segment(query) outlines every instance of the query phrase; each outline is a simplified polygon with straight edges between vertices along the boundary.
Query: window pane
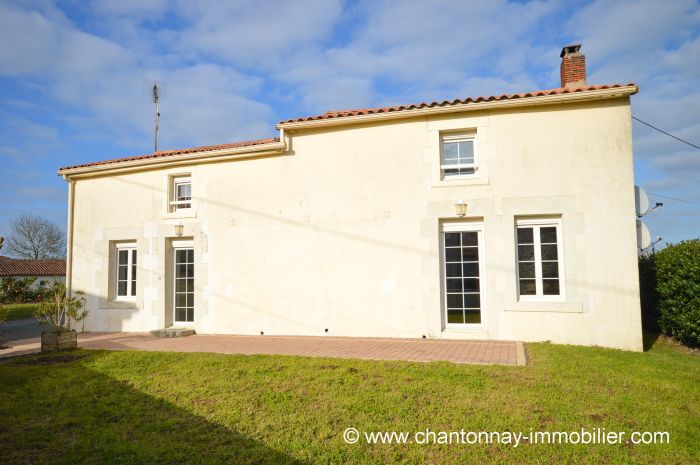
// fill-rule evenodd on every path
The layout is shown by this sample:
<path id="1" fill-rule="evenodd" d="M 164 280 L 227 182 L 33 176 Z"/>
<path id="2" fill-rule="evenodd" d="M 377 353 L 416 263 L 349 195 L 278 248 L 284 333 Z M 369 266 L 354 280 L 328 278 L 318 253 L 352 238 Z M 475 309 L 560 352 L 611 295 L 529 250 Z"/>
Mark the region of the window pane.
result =
<path id="1" fill-rule="evenodd" d="M 542 262 L 542 274 L 543 278 L 558 278 L 559 275 L 558 270 L 558 262 L 554 261 L 550 262 Z"/>
<path id="2" fill-rule="evenodd" d="M 472 157 L 473 159 L 474 152 L 473 145 L 473 141 L 469 140 L 470 141 L 460 141 L 459 144 L 459 154 L 460 158 Z"/>
<path id="3" fill-rule="evenodd" d="M 192 322 L 193 322 L 193 318 L 194 310 L 193 308 L 188 308 L 187 311 L 187 320 L 185 321 Z"/>
<path id="4" fill-rule="evenodd" d="M 529 227 L 525 228 L 517 228 L 517 234 L 518 244 L 530 244 L 534 243 L 533 236 L 533 228 Z"/>
<path id="5" fill-rule="evenodd" d="M 557 244 L 550 244 L 548 245 L 541 245 L 541 256 L 542 260 L 558 260 L 557 249 Z"/>
<path id="6" fill-rule="evenodd" d="M 125 280 L 127 279 L 127 275 L 128 267 L 126 266 L 119 266 L 118 269 L 118 280 Z"/>
<path id="7" fill-rule="evenodd" d="M 187 313 L 185 308 L 176 308 L 176 318 L 175 316 L 176 321 L 187 321 Z"/>
<path id="8" fill-rule="evenodd" d="M 131 296 L 136 296 L 136 281 L 134 280 L 132 280 L 131 287 Z"/>
<path id="9" fill-rule="evenodd" d="M 556 227 L 540 227 L 540 243 L 557 243 L 557 234 Z"/>
<path id="10" fill-rule="evenodd" d="M 177 293 L 175 296 L 175 301 L 176 307 L 185 307 L 187 302 L 187 297 L 186 299 L 187 294 L 181 293 Z"/>
<path id="11" fill-rule="evenodd" d="M 132 264 L 135 265 L 137 264 L 137 252 L 134 248 L 132 251 L 131 249 L 132 255 Z"/>
<path id="12" fill-rule="evenodd" d="M 480 310 L 466 310 L 465 313 L 465 322 L 468 323 L 473 324 L 477 324 L 481 323 L 481 314 Z"/>
<path id="13" fill-rule="evenodd" d="M 444 176 L 446 177 L 459 175 L 460 173 L 458 169 L 445 169 L 444 172 Z"/>
<path id="14" fill-rule="evenodd" d="M 175 292 L 179 293 L 186 292 L 187 290 L 187 279 L 176 279 Z"/>
<path id="15" fill-rule="evenodd" d="M 462 280 L 460 279 L 446 279 L 446 288 L 448 292 L 461 292 L 462 290 Z"/>
<path id="16" fill-rule="evenodd" d="M 187 267 L 189 265 L 179 264 L 176 267 L 176 278 L 182 278 L 186 277 Z"/>
<path id="17" fill-rule="evenodd" d="M 464 291 L 467 292 L 478 292 L 479 290 L 479 279 L 477 278 L 468 278 L 470 279 L 465 279 L 463 280 L 464 286 Z"/>
<path id="18" fill-rule="evenodd" d="M 179 249 L 177 250 L 176 251 L 176 262 L 178 263 L 182 263 L 186 262 L 187 252 L 187 251 L 183 249 Z"/>
<path id="19" fill-rule="evenodd" d="M 478 294 L 464 294 L 464 304 L 465 308 L 480 308 L 480 295 Z"/>
<path id="20" fill-rule="evenodd" d="M 462 250 L 463 261 L 478 261 L 478 247 L 463 247 Z"/>
<path id="21" fill-rule="evenodd" d="M 560 295 L 559 284 L 559 279 L 543 279 L 543 295 Z"/>
<path id="22" fill-rule="evenodd" d="M 119 281 L 118 284 L 117 295 L 120 296 L 126 296 L 127 292 L 127 282 L 125 281 Z"/>
<path id="23" fill-rule="evenodd" d="M 459 309 L 463 308 L 463 303 L 462 294 L 447 294 L 447 307 L 450 308 L 459 308 Z"/>
<path id="24" fill-rule="evenodd" d="M 193 308 L 194 306 L 194 293 L 187 293 L 187 307 Z"/>
<path id="25" fill-rule="evenodd" d="M 518 245 L 518 261 L 534 261 L 534 245 Z"/>
<path id="26" fill-rule="evenodd" d="M 194 265 L 192 264 L 188 264 L 187 267 L 187 276 L 189 277 L 193 277 L 194 275 Z"/>
<path id="27" fill-rule="evenodd" d="M 468 277 L 479 277 L 479 264 L 477 263 L 464 263 L 462 266 L 463 275 L 461 276 Z"/>
<path id="28" fill-rule="evenodd" d="M 519 282 L 520 291 L 520 295 L 536 295 L 536 283 L 534 279 L 520 279 Z"/>
<path id="29" fill-rule="evenodd" d="M 460 233 L 446 233 L 444 234 L 445 240 L 445 246 L 449 247 L 454 246 L 460 246 Z"/>
<path id="30" fill-rule="evenodd" d="M 187 252 L 187 259 L 188 263 L 194 263 L 194 252 L 192 249 L 188 249 Z"/>
<path id="31" fill-rule="evenodd" d="M 458 263 L 454 263 L 450 264 L 446 264 L 446 276 L 449 277 L 460 277 L 461 275 L 462 268 L 460 264 Z"/>
<path id="32" fill-rule="evenodd" d="M 126 265 L 128 262 L 128 250 L 119 250 L 118 253 L 118 264 L 121 265 Z"/>
<path id="33" fill-rule="evenodd" d="M 444 142 L 443 145 L 443 154 L 444 160 L 453 159 L 457 159 L 458 155 L 458 144 L 455 142 Z"/>
<path id="34" fill-rule="evenodd" d="M 478 233 L 476 232 L 463 232 L 462 235 L 462 245 L 465 246 L 477 246 L 478 244 Z"/>
<path id="35" fill-rule="evenodd" d="M 519 278 L 524 279 L 535 279 L 535 262 L 521 262 L 518 264 Z"/>
<path id="36" fill-rule="evenodd" d="M 187 281 L 187 292 L 194 292 L 194 280 L 193 278 L 189 278 L 185 281 Z"/>
<path id="37" fill-rule="evenodd" d="M 460 310 L 448 310 L 447 313 L 447 322 L 450 323 L 460 324 L 464 323 L 463 310 L 459 309 Z"/>
<path id="38" fill-rule="evenodd" d="M 177 187 L 177 200 L 189 200 L 191 197 L 191 184 L 178 184 Z"/>
<path id="39" fill-rule="evenodd" d="M 447 262 L 460 262 L 461 260 L 461 249 L 459 248 L 446 248 L 445 251 L 445 257 Z"/>
<path id="40" fill-rule="evenodd" d="M 474 168 L 462 168 L 460 169 L 458 174 L 463 175 L 469 175 L 474 174 L 475 170 Z"/>

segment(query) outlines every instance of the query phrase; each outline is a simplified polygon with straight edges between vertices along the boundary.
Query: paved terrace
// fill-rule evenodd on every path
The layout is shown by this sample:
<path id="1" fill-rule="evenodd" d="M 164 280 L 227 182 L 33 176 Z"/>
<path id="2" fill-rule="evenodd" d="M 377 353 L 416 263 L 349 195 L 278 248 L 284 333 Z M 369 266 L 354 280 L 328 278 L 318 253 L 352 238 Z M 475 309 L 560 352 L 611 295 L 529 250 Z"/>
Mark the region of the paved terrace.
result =
<path id="1" fill-rule="evenodd" d="M 327 337 L 203 335 L 175 338 L 157 338 L 145 333 L 79 333 L 79 347 L 87 349 L 132 350 L 181 352 L 209 352 L 231 354 L 259 354 L 382 360 L 398 360 L 422 362 L 445 361 L 461 364 L 487 364 L 526 365 L 523 343 L 514 341 L 474 340 L 441 340 Z M 39 338 L 10 341 L 11 348 L 0 350 L 0 357 L 39 352 Z"/>

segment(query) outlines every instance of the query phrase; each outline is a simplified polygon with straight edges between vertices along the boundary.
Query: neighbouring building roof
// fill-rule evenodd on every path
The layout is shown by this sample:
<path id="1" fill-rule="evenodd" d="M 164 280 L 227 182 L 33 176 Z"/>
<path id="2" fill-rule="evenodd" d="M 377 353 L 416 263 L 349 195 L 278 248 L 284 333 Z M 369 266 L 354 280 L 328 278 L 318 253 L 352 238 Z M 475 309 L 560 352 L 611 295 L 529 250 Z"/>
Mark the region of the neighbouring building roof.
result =
<path id="1" fill-rule="evenodd" d="M 559 88 L 519 93 L 489 96 L 469 97 L 461 99 L 427 102 L 395 106 L 329 111 L 322 114 L 285 120 L 279 123 L 277 127 L 283 127 L 288 124 L 302 123 L 326 120 L 341 120 L 348 117 L 348 122 L 354 118 L 372 115 L 393 114 L 397 117 L 404 116 L 410 116 L 411 112 L 429 109 L 454 109 L 492 102 L 522 100 L 533 99 L 533 104 L 538 98 L 569 94 L 584 94 L 588 92 L 627 87 L 637 87 L 634 83 L 624 85 L 619 84 L 605 85 L 593 85 L 574 88 Z M 196 147 L 156 152 L 147 154 L 117 158 L 63 167 L 59 169 L 59 174 L 66 170 L 95 167 L 139 160 L 158 159 L 177 159 L 177 155 L 184 155 L 247 147 L 251 147 L 281 142 L 279 137 L 275 137 L 234 143 Z"/>
<path id="2" fill-rule="evenodd" d="M 4 256 L 0 256 L 0 277 L 31 276 L 65 276 L 66 272 L 65 260 L 55 259 L 15 259 Z"/>

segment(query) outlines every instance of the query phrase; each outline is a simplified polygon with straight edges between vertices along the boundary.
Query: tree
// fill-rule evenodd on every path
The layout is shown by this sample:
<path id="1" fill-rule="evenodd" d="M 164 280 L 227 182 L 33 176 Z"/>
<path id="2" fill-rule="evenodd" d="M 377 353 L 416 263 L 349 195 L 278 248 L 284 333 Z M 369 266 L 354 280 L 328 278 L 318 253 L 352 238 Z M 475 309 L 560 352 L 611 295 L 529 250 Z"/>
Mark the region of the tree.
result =
<path id="1" fill-rule="evenodd" d="M 5 248 L 12 257 L 29 259 L 63 258 L 64 252 L 64 234 L 59 226 L 48 220 L 40 217 L 29 215 L 20 215 L 13 223 L 11 229 L 11 234 L 5 244 Z"/>

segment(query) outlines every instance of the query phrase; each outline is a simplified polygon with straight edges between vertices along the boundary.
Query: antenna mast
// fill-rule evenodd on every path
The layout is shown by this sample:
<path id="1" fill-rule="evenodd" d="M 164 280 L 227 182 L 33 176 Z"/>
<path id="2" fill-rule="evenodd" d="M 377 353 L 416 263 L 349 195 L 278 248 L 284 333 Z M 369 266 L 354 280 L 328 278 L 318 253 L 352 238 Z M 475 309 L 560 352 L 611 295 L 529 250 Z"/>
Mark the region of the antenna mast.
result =
<path id="1" fill-rule="evenodd" d="M 154 148 L 154 152 L 158 152 L 158 140 L 159 118 L 160 116 L 158 108 L 159 97 L 160 89 L 155 81 L 152 87 L 153 102 L 155 106 L 155 125 Z"/>

